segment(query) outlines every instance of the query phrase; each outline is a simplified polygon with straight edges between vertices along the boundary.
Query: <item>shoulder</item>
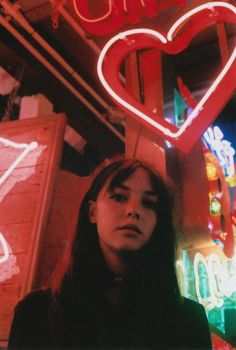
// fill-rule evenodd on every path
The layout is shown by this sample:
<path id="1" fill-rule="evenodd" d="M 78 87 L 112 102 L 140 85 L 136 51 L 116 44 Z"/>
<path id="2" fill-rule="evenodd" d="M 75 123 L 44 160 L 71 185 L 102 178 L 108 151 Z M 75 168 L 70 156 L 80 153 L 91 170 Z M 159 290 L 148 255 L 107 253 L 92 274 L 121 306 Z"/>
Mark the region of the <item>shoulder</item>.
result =
<path id="1" fill-rule="evenodd" d="M 13 319 L 10 331 L 8 349 L 25 348 L 34 348 L 37 346 L 34 344 L 39 344 L 38 347 L 44 346 L 44 342 L 47 336 L 48 330 L 49 307 L 51 298 L 51 292 L 48 288 L 48 290 L 41 290 L 35 291 L 29 294 L 16 305 Z"/>
<path id="2" fill-rule="evenodd" d="M 203 306 L 199 303 L 190 299 L 183 297 L 182 299 L 182 303 L 183 307 L 186 312 L 198 312 L 205 315 L 205 310 Z"/>
<path id="3" fill-rule="evenodd" d="M 196 324 L 200 326 L 204 326 L 204 325 L 208 324 L 207 319 L 206 313 L 204 307 L 200 304 L 192 300 L 183 297 L 182 302 L 180 316 L 181 317 L 183 322 L 186 322 L 190 327 L 192 323 L 194 325 Z"/>
<path id="4" fill-rule="evenodd" d="M 26 321 L 30 322 L 32 321 L 34 323 L 38 321 L 45 316 L 48 312 L 52 294 L 50 289 L 48 289 L 42 290 L 44 289 L 40 290 L 34 291 L 25 296 L 21 301 L 19 301 L 15 308 L 15 312 L 14 317 L 16 319 L 23 319 L 25 323 Z"/>
<path id="5" fill-rule="evenodd" d="M 22 300 L 20 300 L 16 306 L 15 310 L 15 314 L 21 312 L 26 311 L 24 312 L 30 311 L 32 311 L 36 312 L 38 310 L 39 313 L 43 313 L 41 312 L 49 305 L 51 298 L 52 293 L 50 289 L 45 289 L 34 291 L 25 296 Z"/>
<path id="6" fill-rule="evenodd" d="M 181 307 L 181 311 L 180 311 L 176 321 L 180 324 L 177 326 L 181 328 L 179 330 L 183 335 L 183 339 L 190 349 L 196 347 L 200 349 L 211 349 L 211 339 L 210 335 L 208 322 L 206 314 L 204 307 L 200 304 L 192 300 L 185 298 L 183 298 Z M 188 330 L 183 332 L 183 330 Z"/>
<path id="7" fill-rule="evenodd" d="M 51 289 L 41 289 L 30 292 L 29 294 L 27 294 L 22 300 L 21 299 L 17 305 L 21 305 L 30 304 L 34 305 L 36 301 L 37 302 L 43 303 L 50 300 L 52 294 Z"/>

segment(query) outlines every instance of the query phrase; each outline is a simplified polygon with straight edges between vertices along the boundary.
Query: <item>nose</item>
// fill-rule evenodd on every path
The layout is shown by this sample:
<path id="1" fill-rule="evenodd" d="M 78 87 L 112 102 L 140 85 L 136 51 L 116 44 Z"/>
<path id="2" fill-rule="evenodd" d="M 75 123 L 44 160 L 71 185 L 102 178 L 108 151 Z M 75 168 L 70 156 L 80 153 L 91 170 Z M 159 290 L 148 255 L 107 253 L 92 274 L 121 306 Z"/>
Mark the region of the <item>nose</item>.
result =
<path id="1" fill-rule="evenodd" d="M 139 200 L 136 198 L 131 198 L 127 203 L 126 213 L 128 217 L 131 217 L 136 219 L 140 219 L 140 215 L 141 213 Z"/>
<path id="2" fill-rule="evenodd" d="M 139 219 L 140 218 L 140 214 L 136 211 L 131 211 L 128 213 L 128 217 L 135 218 L 135 219 Z"/>

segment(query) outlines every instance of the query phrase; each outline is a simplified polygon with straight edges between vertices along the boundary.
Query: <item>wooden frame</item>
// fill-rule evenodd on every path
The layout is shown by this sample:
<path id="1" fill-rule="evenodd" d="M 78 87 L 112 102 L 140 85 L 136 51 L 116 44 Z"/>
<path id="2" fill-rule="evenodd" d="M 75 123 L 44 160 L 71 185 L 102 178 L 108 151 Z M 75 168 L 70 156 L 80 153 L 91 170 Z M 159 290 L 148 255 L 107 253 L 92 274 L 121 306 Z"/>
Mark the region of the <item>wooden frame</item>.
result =
<path id="1" fill-rule="evenodd" d="M 9 258 L 4 263 L 4 253 L 0 243 L 0 258 L 3 257 L 0 266 L 0 345 L 4 345 L 7 339 L 15 304 L 33 288 L 41 244 L 49 214 L 56 172 L 58 167 L 62 148 L 64 131 L 66 120 L 65 115 L 51 115 L 51 116 L 7 122 L 0 125 L 0 178 L 22 153 L 22 149 L 17 148 L 20 143 L 28 145 L 35 141 L 34 146 L 16 166 L 0 186 L 0 230 L 9 250 Z M 17 145 L 7 144 L 9 140 Z"/>

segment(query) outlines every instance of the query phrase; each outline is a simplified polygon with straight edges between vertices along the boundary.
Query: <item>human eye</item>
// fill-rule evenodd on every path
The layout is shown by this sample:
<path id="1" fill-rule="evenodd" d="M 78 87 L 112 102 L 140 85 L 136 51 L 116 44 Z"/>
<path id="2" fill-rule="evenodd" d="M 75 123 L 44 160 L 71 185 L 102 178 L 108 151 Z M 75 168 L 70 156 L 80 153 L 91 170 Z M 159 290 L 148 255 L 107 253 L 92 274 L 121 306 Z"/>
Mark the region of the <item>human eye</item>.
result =
<path id="1" fill-rule="evenodd" d="M 117 202 L 122 203 L 126 202 L 128 198 L 128 197 L 125 193 L 119 192 L 115 192 L 110 195 L 110 199 L 111 199 Z"/>
<path id="2" fill-rule="evenodd" d="M 143 206 L 148 209 L 156 210 L 157 206 L 157 201 L 155 200 L 150 199 L 146 198 L 144 199 L 143 200 Z"/>

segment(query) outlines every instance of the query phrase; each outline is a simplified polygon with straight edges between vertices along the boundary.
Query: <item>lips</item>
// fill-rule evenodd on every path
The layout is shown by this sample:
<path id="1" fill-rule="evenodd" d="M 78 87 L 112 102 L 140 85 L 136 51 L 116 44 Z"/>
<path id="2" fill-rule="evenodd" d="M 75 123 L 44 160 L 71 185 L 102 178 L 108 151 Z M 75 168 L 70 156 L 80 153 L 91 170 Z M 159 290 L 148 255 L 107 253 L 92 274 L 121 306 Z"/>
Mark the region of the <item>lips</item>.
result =
<path id="1" fill-rule="evenodd" d="M 129 225 L 125 225 L 117 228 L 119 229 L 117 230 L 128 230 L 133 231 L 141 235 L 143 234 L 141 230 L 136 225 L 132 225 L 133 224 Z"/>

